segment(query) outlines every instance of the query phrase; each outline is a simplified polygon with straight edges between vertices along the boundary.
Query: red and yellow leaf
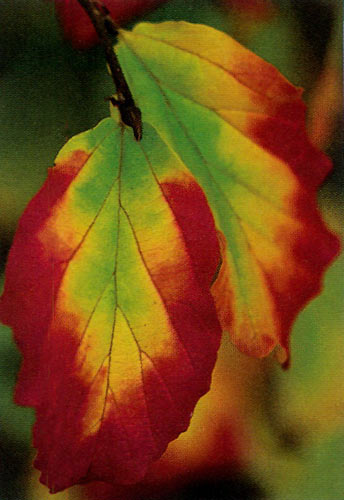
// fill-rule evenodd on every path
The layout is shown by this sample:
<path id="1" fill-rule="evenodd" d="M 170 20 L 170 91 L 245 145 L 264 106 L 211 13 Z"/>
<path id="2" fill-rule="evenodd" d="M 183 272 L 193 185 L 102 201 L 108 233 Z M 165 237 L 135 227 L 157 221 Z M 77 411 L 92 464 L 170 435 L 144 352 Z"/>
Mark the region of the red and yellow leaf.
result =
<path id="1" fill-rule="evenodd" d="M 183 23 L 168 22 L 154 25 L 145 23 L 136 26 L 132 32 L 121 30 L 117 53 L 136 100 L 146 120 L 158 130 L 159 134 L 181 158 L 203 187 L 214 213 L 216 223 L 226 239 L 222 242 L 224 263 L 213 289 L 223 327 L 228 330 L 234 343 L 244 352 L 253 356 L 265 356 L 277 346 L 282 346 L 282 361 L 288 360 L 290 329 L 297 313 L 320 289 L 323 272 L 338 251 L 338 240 L 325 226 L 316 207 L 316 189 L 329 171 L 330 161 L 310 144 L 305 131 L 305 107 L 301 99 L 301 90 L 293 86 L 272 66 L 256 56 L 225 34 L 206 26 Z"/>
<path id="2" fill-rule="evenodd" d="M 76 483 L 98 480 L 126 484 L 142 479 L 149 464 L 163 453 L 168 443 L 187 429 L 196 401 L 208 390 L 221 332 L 210 288 L 220 260 L 220 253 L 214 222 L 202 190 L 181 162 L 149 126 L 144 125 L 144 139 L 139 143 L 133 140 L 132 133 L 109 118 L 90 131 L 73 138 L 60 152 L 44 186 L 30 203 L 21 219 L 7 265 L 5 288 L 0 303 L 0 319 L 13 328 L 16 340 L 23 354 L 23 363 L 18 382 L 16 397 L 18 403 L 35 407 L 37 418 L 34 430 L 34 445 L 39 450 L 35 463 L 42 472 L 41 480 L 55 493 Z"/>

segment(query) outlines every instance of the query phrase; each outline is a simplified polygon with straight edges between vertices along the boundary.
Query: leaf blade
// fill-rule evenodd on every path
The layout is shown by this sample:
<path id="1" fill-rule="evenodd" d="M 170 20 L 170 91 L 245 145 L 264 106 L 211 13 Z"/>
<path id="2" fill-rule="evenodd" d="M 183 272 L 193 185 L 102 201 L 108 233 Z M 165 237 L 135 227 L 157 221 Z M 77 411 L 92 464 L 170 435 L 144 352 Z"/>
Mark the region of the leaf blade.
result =
<path id="1" fill-rule="evenodd" d="M 289 331 L 296 315 L 309 299 L 319 292 L 322 272 L 338 251 L 338 240 L 325 227 L 316 208 L 315 189 L 329 170 L 329 161 L 309 143 L 305 131 L 304 117 L 305 107 L 300 98 L 301 91 L 293 86 L 270 65 L 248 51 L 224 34 L 206 26 L 168 22 L 158 25 L 140 24 L 131 32 L 122 31 L 116 51 L 144 118 L 159 130 L 159 134 L 182 159 L 201 184 L 213 209 L 217 225 L 225 235 L 228 247 L 226 255 L 228 263 L 226 286 L 215 292 L 228 294 L 226 303 L 230 310 L 219 315 L 227 321 L 221 325 L 230 332 L 233 341 L 242 351 L 255 356 L 265 356 L 277 345 L 282 345 L 285 361 L 289 355 Z M 319 257 L 314 256 L 313 243 L 319 247 Z M 218 304 L 224 302 L 215 297 Z"/>
<path id="2" fill-rule="evenodd" d="M 39 451 L 35 463 L 42 472 L 41 480 L 55 493 L 78 482 L 99 480 L 126 484 L 140 480 L 151 462 L 160 456 L 170 441 L 187 428 L 195 403 L 209 388 L 211 372 L 215 362 L 221 331 L 210 290 L 210 284 L 220 257 L 214 222 L 202 191 L 184 166 L 149 126 L 145 126 L 145 138 L 140 144 L 132 140 L 131 134 L 109 117 L 92 130 L 73 139 L 61 151 L 45 186 L 25 213 L 10 255 L 4 294 L 0 303 L 0 317 L 14 328 L 15 336 L 23 351 L 25 368 L 18 381 L 17 402 L 36 407 L 37 420 L 34 430 L 34 443 Z M 39 285 L 33 281 L 29 293 L 18 299 L 27 304 L 20 322 L 15 321 L 13 308 L 9 310 L 9 302 L 14 300 L 19 278 L 14 267 L 22 252 L 22 244 L 27 255 L 40 244 L 41 251 L 35 258 L 35 271 L 41 264 L 42 251 L 49 265 L 43 277 L 48 283 L 43 291 L 55 290 L 53 303 L 46 307 L 46 319 L 41 331 L 27 333 L 24 324 L 39 291 Z M 27 219 L 41 219 L 35 208 L 48 204 L 44 219 L 31 234 L 29 243 L 24 237 Z M 57 175 L 67 176 L 70 181 L 60 197 L 50 197 Z M 29 396 L 23 394 L 28 387 L 22 375 L 34 368 L 36 374 Z M 200 237 L 206 241 L 210 260 L 199 254 Z M 83 151 L 88 161 L 70 162 L 76 151 Z M 35 359 L 27 362 L 29 351 L 36 352 Z M 207 217 L 201 220 L 198 211 Z"/>

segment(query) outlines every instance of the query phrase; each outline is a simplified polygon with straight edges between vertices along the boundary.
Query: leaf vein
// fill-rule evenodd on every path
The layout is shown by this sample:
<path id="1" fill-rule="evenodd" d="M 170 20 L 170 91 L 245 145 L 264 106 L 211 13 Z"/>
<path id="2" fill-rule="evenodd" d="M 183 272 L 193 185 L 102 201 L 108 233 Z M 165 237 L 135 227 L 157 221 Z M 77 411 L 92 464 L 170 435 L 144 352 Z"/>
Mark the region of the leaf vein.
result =
<path id="1" fill-rule="evenodd" d="M 228 126 L 232 127 L 253 144 L 257 146 L 256 142 L 249 136 L 232 124 L 226 121 L 215 109 L 200 103 L 195 100 L 190 96 L 184 94 L 180 91 L 169 86 L 166 82 L 162 83 L 159 79 L 150 69 L 147 65 L 125 39 L 125 42 L 130 50 L 140 62 L 149 75 L 156 83 L 166 104 L 171 110 L 180 126 L 182 126 L 181 121 L 177 117 L 175 112 L 173 112 L 171 103 L 163 89 L 163 87 L 193 103 L 193 104 L 206 109 L 213 113 Z M 284 210 L 281 206 L 275 204 L 268 198 L 251 186 L 247 184 L 239 178 L 234 173 L 229 171 L 226 174 L 235 181 L 256 197 L 263 199 L 277 212 L 282 213 L 285 217 L 291 218 L 290 214 Z M 191 138 L 188 133 L 187 137 L 191 143 Z M 295 176 L 295 181 L 297 181 Z"/>
<path id="2" fill-rule="evenodd" d="M 148 400 L 144 378 L 144 372 L 142 358 L 142 351 L 133 329 L 129 321 L 127 316 L 124 312 L 122 308 L 119 307 L 119 311 L 120 310 L 127 324 L 129 331 L 130 331 L 135 344 L 138 351 L 140 362 L 140 370 L 142 386 L 144 397 L 146 411 L 146 415 L 149 422 L 150 431 L 152 439 L 155 445 L 156 453 L 158 453 L 159 448 L 156 437 L 154 433 L 154 428 L 155 426 L 152 420 L 151 414 L 149 409 Z"/>
<path id="3" fill-rule="evenodd" d="M 159 295 L 161 301 L 164 307 L 167 317 L 170 318 L 167 305 L 159 287 L 155 281 L 149 268 L 143 255 L 142 251 L 129 215 L 125 208 L 124 208 L 122 204 L 121 208 L 128 221 L 129 226 L 132 232 L 137 248 L 139 254 L 145 269 L 153 285 L 157 291 Z M 194 365 L 190 354 L 188 350 L 183 342 L 177 329 L 174 328 L 172 321 L 170 321 L 170 324 L 174 333 L 175 333 L 179 342 L 187 356 L 191 367 L 196 374 L 196 369 Z"/>
<path id="4" fill-rule="evenodd" d="M 169 46 L 178 51 L 187 53 L 202 61 L 203 61 L 212 66 L 216 67 L 224 72 L 229 75 L 241 85 L 245 87 L 252 92 L 271 101 L 275 99 L 268 96 L 264 93 L 252 88 L 244 82 L 240 80 L 238 73 L 235 73 L 229 69 L 224 67 L 224 66 L 209 59 L 203 55 L 197 53 L 183 47 L 183 48 L 177 46 L 164 40 L 151 36 L 153 35 L 141 34 L 136 32 L 130 34 L 142 38 L 147 38 L 154 42 Z M 124 39 L 125 35 L 123 37 L 123 32 L 120 33 Z M 129 42 L 125 39 L 126 43 Z"/>

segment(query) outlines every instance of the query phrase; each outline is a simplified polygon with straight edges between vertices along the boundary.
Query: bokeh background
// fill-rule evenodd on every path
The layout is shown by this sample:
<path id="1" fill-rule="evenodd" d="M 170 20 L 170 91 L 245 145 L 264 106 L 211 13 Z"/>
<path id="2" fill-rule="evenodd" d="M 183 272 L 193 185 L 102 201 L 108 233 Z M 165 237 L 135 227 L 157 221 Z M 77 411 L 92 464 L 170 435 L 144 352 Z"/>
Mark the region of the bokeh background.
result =
<path id="1" fill-rule="evenodd" d="M 211 390 L 198 404 L 189 430 L 172 443 L 161 460 L 152 467 L 144 481 L 133 488 L 114 488 L 99 483 L 84 487 L 76 487 L 54 496 L 58 500 L 340 500 L 344 498 L 344 259 L 340 256 L 326 274 L 323 293 L 304 310 L 296 322 L 292 338 L 292 367 L 284 373 L 273 359 L 255 360 L 236 352 L 225 335 L 215 371 Z M 2 283 L 6 257 L 18 219 L 28 201 L 40 187 L 58 151 L 70 136 L 92 127 L 109 112 L 105 98 L 114 92 L 111 80 L 106 71 L 102 51 L 98 46 L 85 51 L 77 50 L 64 38 L 55 15 L 54 2 L 46 0 L 0 0 L 0 262 Z M 341 0 L 170 0 L 140 19 L 155 22 L 170 19 L 204 23 L 227 32 L 256 53 L 275 65 L 293 83 L 305 89 L 304 97 L 308 105 L 308 128 L 311 140 L 332 157 L 334 168 L 319 196 L 319 203 L 330 226 L 340 235 L 343 217 L 342 96 L 341 84 L 342 66 L 341 28 L 343 16 Z M 12 396 L 20 358 L 8 328 L 0 325 L 0 500 L 47 500 L 50 495 L 32 468 L 31 427 L 35 417 L 30 409 L 14 406 Z"/>

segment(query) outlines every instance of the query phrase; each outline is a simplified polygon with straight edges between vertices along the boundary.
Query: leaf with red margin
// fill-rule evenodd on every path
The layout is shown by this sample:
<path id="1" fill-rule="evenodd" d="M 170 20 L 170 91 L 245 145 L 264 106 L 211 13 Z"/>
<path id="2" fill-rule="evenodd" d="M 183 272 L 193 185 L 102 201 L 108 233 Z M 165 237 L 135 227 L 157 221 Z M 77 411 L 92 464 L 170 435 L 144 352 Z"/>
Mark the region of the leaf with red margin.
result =
<path id="1" fill-rule="evenodd" d="M 57 14 L 62 26 L 65 37 L 72 42 L 73 46 L 78 49 L 87 49 L 96 44 L 99 40 L 94 28 L 89 18 L 77 0 L 54 0 Z M 108 9 L 110 14 L 117 24 L 125 23 L 149 10 L 156 8 L 160 4 L 164 3 L 168 0 L 102 0 L 101 3 Z"/>
<path id="2" fill-rule="evenodd" d="M 223 328 L 228 330 L 234 343 L 245 353 L 259 357 L 267 355 L 279 344 L 282 348 L 282 361 L 287 362 L 289 355 L 289 333 L 296 315 L 320 289 L 322 274 L 339 250 L 338 240 L 324 225 L 316 206 L 316 189 L 330 169 L 330 161 L 310 144 L 305 131 L 305 107 L 301 99 L 301 90 L 293 86 L 274 68 L 225 34 L 206 26 L 184 23 L 166 22 L 159 24 L 139 23 L 132 32 L 121 30 L 116 51 L 134 96 L 146 120 L 158 130 L 159 134 L 180 157 L 202 186 L 214 213 L 216 224 L 224 234 L 227 247 L 218 279 L 222 285 L 215 284 L 213 290 Z"/>
<path id="3" fill-rule="evenodd" d="M 77 483 L 97 480 L 127 484 L 142 478 L 151 462 L 162 454 L 168 443 L 187 428 L 196 402 L 208 390 L 221 334 L 210 287 L 220 259 L 219 247 L 214 223 L 205 196 L 193 177 L 149 125 L 144 124 L 144 139 L 139 143 L 133 140 L 132 133 L 110 118 L 103 121 L 95 128 L 70 140 L 60 152 L 44 186 L 30 203 L 21 219 L 8 260 L 4 293 L 0 301 L 0 319 L 13 328 L 15 338 L 23 354 L 23 363 L 18 382 L 16 397 L 18 403 L 35 407 L 37 419 L 34 429 L 34 444 L 38 451 L 35 464 L 42 472 L 41 479 L 54 493 Z"/>

